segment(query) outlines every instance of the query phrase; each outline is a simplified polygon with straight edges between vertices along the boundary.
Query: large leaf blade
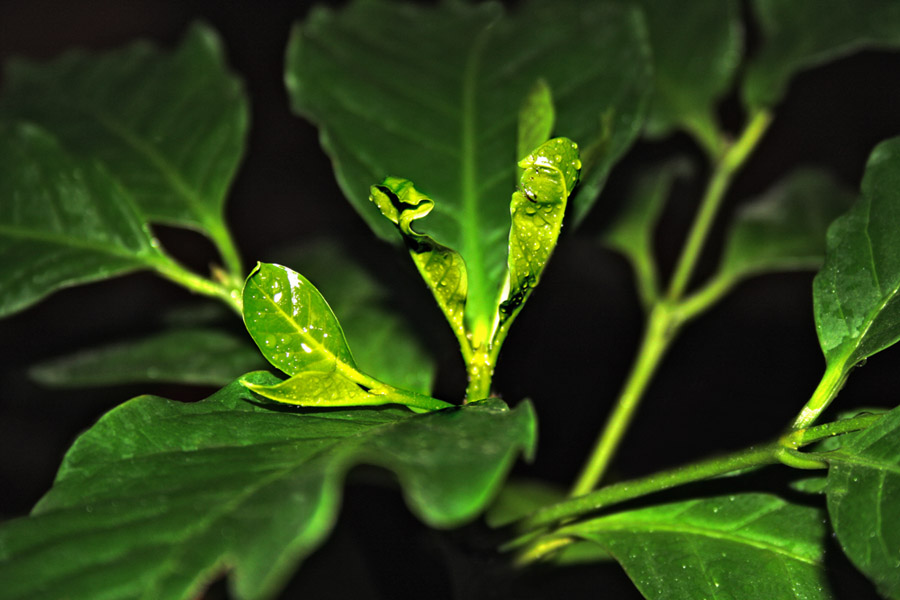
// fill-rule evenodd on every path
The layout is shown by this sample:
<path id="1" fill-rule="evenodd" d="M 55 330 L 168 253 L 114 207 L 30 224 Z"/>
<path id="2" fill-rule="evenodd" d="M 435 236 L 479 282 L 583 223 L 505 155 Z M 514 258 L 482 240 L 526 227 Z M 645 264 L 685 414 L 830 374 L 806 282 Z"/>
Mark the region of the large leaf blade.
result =
<path id="1" fill-rule="evenodd" d="M 103 279 L 160 264 L 164 260 L 129 194 L 96 162 L 71 156 L 62 149 L 53 137 L 32 124 L 0 124 L 0 198 L 5 208 L 0 214 L 0 253 L 5 258 L 0 273 L 0 315 L 6 315 L 24 308 L 62 287 Z"/>
<path id="2" fill-rule="evenodd" d="M 900 598 L 900 409 L 894 409 L 873 426 L 863 431 L 844 437 L 839 451 L 823 455 L 830 463 L 826 490 L 829 514 L 833 528 L 845 553 L 858 568 L 877 584 L 882 594 L 889 598 Z"/>
<path id="3" fill-rule="evenodd" d="M 146 219 L 198 229 L 221 243 L 227 234 L 223 220 L 224 200 L 242 154 L 248 122 L 248 109 L 241 83 L 226 70 L 222 45 L 215 33 L 203 25 L 195 25 L 173 52 L 164 52 L 143 41 L 103 55 L 74 51 L 44 65 L 20 60 L 10 62 L 1 110 L 38 123 L 54 133 L 71 152 L 100 159 L 132 194 Z"/>
<path id="4" fill-rule="evenodd" d="M 878 145 L 870 156 L 862 184 L 862 196 L 850 210 L 834 222 L 828 231 L 825 263 L 815 278 L 813 289 L 815 318 L 819 340 L 829 368 L 845 374 L 857 362 L 890 346 L 900 338 L 900 255 L 896 251 L 900 244 L 900 138 L 895 138 Z"/>
<path id="5" fill-rule="evenodd" d="M 324 147 L 334 160 L 337 179 L 350 200 L 376 232 L 392 240 L 390 229 L 368 202 L 368 187 L 388 175 L 410 179 L 436 202 L 428 230 L 435 240 L 460 252 L 468 268 L 470 329 L 489 327 L 496 298 L 502 283 L 506 255 L 504 244 L 509 221 L 505 200 L 515 187 L 517 109 L 536 80 L 543 78 L 552 90 L 556 106 L 557 132 L 580 142 L 585 168 L 582 186 L 574 200 L 576 217 L 584 215 L 610 168 L 637 134 L 649 89 L 649 61 L 640 15 L 626 7 L 606 4 L 527 3 L 514 16 L 504 17 L 496 4 L 468 5 L 449 2 L 429 9 L 383 2 L 356 2 L 337 14 L 320 9 L 294 31 L 289 47 L 286 78 L 294 110 L 319 124 Z"/>
<path id="6" fill-rule="evenodd" d="M 511 411 L 498 399 L 415 417 L 401 409 L 364 409 L 322 412 L 274 412 L 251 402 L 247 391 L 236 381 L 200 403 L 184 404 L 153 397 L 139 397 L 111 411 L 76 442 L 64 461 L 52 490 L 42 499 L 31 516 L 6 523 L 0 530 L 0 598 L 56 598 L 62 588 L 73 597 L 193 598 L 215 574 L 229 569 L 233 594 L 240 599 L 270 598 L 294 567 L 323 540 L 335 521 L 343 477 L 351 465 L 364 461 L 396 471 L 411 509 L 431 526 L 450 527 L 472 518 L 489 502 L 519 450 L 530 450 L 534 440 L 534 416 L 528 404 Z M 261 386 L 276 381 L 268 374 L 247 376 Z"/>
<path id="7" fill-rule="evenodd" d="M 777 497 L 765 494 L 742 494 L 738 495 L 694 500 L 618 513 L 561 529 L 559 534 L 570 534 L 599 543 L 618 560 L 644 596 L 650 600 L 692 600 L 699 597 L 715 599 L 738 598 L 788 598 L 823 599 L 831 597 L 823 562 L 825 529 L 820 509 L 790 504 Z"/>
<path id="8" fill-rule="evenodd" d="M 753 4 L 762 32 L 762 41 L 760 50 L 749 63 L 742 87 L 743 100 L 750 107 L 765 108 L 776 104 L 784 94 L 791 77 L 799 71 L 819 65 L 865 48 L 897 48 L 900 44 L 900 5 L 894 2 L 879 0 L 862 0 L 850 3 L 839 0 L 755 0 Z"/>

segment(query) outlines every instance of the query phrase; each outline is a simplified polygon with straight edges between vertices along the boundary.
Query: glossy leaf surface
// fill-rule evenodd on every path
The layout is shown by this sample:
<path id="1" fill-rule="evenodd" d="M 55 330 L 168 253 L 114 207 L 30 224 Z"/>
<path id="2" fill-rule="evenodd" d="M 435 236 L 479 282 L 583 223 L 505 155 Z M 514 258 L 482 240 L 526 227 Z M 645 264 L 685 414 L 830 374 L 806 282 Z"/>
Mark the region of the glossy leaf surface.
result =
<path id="1" fill-rule="evenodd" d="M 24 124 L 0 125 L 0 248 L 3 259 L 0 271 L 0 317 L 25 308 L 59 288 L 102 279 L 153 266 L 163 260 L 129 193 L 100 165 L 93 161 L 76 158 L 66 153 L 50 135 L 35 126 Z"/>
<path id="2" fill-rule="evenodd" d="M 468 280 L 465 262 L 457 251 L 438 242 L 428 235 L 413 230 L 413 222 L 429 215 L 434 208 L 434 202 L 418 190 L 411 181 L 394 177 L 387 177 L 383 182 L 370 188 L 370 200 L 377 207 L 384 217 L 396 225 L 408 248 L 411 256 L 421 276 L 428 286 L 456 336 L 462 340 L 465 336 L 465 311 L 468 289 Z"/>
<path id="3" fill-rule="evenodd" d="M 895 409 L 869 429 L 842 438 L 843 443 L 837 452 L 824 455 L 830 463 L 826 489 L 829 515 L 840 544 L 851 561 L 876 584 L 886 598 L 900 598 L 900 409 Z"/>
<path id="4" fill-rule="evenodd" d="M 521 160 L 527 157 L 531 152 L 550 138 L 553 131 L 555 120 L 555 109 L 553 105 L 552 92 L 545 80 L 539 79 L 527 94 L 519 110 L 516 159 Z"/>
<path id="5" fill-rule="evenodd" d="M 728 90 L 742 57 L 743 34 L 738 3 L 732 0 L 704 0 L 688 2 L 677 2 L 654 0 L 638 0 L 638 4 L 645 14 L 650 41 L 653 50 L 654 94 L 646 131 L 651 136 L 664 135 L 674 128 L 682 128 L 694 133 L 709 147 L 714 149 L 718 143 L 718 126 L 715 110 L 717 102 Z"/>
<path id="6" fill-rule="evenodd" d="M 721 275 L 733 280 L 764 272 L 801 269 L 814 269 L 820 267 L 824 259 L 826 234 L 829 225 L 852 204 L 855 195 L 844 189 L 825 172 L 812 170 L 802 170 L 793 173 L 761 197 L 750 202 L 740 209 L 728 234 L 720 268 Z"/>
<path id="7" fill-rule="evenodd" d="M 533 289 L 538 283 L 544 268 L 557 243 L 569 196 L 576 185 L 582 164 L 580 159 L 577 144 L 566 138 L 555 138 L 542 144 L 518 164 L 522 171 L 519 190 L 513 193 L 510 207 L 511 219 L 508 258 L 509 289 L 499 308 L 499 325 L 501 329 L 519 312 Z"/>
<path id="8" fill-rule="evenodd" d="M 353 3 L 339 13 L 318 9 L 291 35 L 285 75 L 294 110 L 319 125 L 324 149 L 332 156 L 338 180 L 345 194 L 372 227 L 388 240 L 395 236 L 368 199 L 370 186 L 389 175 L 411 180 L 435 202 L 428 235 L 461 253 L 468 271 L 468 304 L 475 321 L 489 325 L 504 275 L 509 220 L 507 199 L 515 188 L 518 110 L 535 82 L 543 77 L 552 91 L 556 110 L 556 132 L 580 143 L 584 168 L 581 186 L 573 200 L 575 218 L 583 216 L 595 198 L 609 170 L 638 134 L 650 89 L 650 61 L 641 14 L 626 6 L 601 3 L 529 1 L 507 16 L 498 4 L 445 3 L 430 7 L 373 1 Z"/>
<path id="9" fill-rule="evenodd" d="M 815 317 L 819 340 L 829 368 L 845 372 L 859 361 L 895 343 L 900 337 L 900 256 L 896 249 L 900 246 L 900 137 L 879 144 L 870 156 L 862 184 L 862 196 L 851 209 L 832 224 L 828 231 L 825 263 L 815 279 L 813 288 Z"/>
<path id="10" fill-rule="evenodd" d="M 605 548 L 618 560 L 646 599 L 653 600 L 680 600 L 742 598 L 785 598 L 822 599 L 831 597 L 823 563 L 825 528 L 820 510 L 788 503 L 778 497 L 765 494 L 742 494 L 674 503 L 619 513 L 563 528 L 560 533 L 573 534 L 593 541 Z"/>
<path id="11" fill-rule="evenodd" d="M 774 105 L 783 97 L 791 77 L 799 71 L 820 65 L 865 48 L 895 48 L 900 46 L 900 6 L 896 2 L 881 0 L 858 0 L 850 3 L 840 0 L 754 0 L 753 7 L 760 26 L 762 39 L 760 50 L 749 63 L 742 90 L 745 103 L 752 107 L 768 107 Z"/>
<path id="12" fill-rule="evenodd" d="M 190 328 L 167 331 L 139 339 L 81 351 L 36 365 L 28 374 L 41 384 L 57 387 L 83 387 L 157 381 L 185 384 L 222 386 L 246 372 L 265 368 L 267 364 L 259 352 L 245 336 L 237 336 L 215 328 Z"/>
<path id="13" fill-rule="evenodd" d="M 163 51 L 145 42 L 137 42 L 121 50 L 99 54 L 73 51 L 45 64 L 21 60 L 11 62 L 6 72 L 2 110 L 42 125 L 58 137 L 71 153 L 100 159 L 131 194 L 148 220 L 190 227 L 207 232 L 216 241 L 227 235 L 222 214 L 225 197 L 243 152 L 249 110 L 239 81 L 225 69 L 223 48 L 217 35 L 203 25 L 193 26 L 174 51 Z"/>
<path id="14" fill-rule="evenodd" d="M 215 576 L 228 570 L 232 595 L 238 599 L 271 598 L 301 560 L 324 540 L 336 519 L 345 472 L 360 461 L 395 471 L 411 510 L 432 527 L 451 527 L 473 518 L 489 502 L 516 456 L 534 445 L 534 416 L 529 404 L 510 411 L 499 399 L 415 417 L 403 409 L 364 409 L 318 412 L 271 411 L 254 403 L 243 386 L 234 382 L 202 402 L 186 404 L 148 396 L 136 398 L 106 414 L 94 427 L 78 439 L 66 457 L 51 491 L 38 503 L 31 516 L 7 522 L 0 529 L 0 598 L 36 600 L 58 598 L 61 589 L 72 598 L 195 598 Z M 271 374 L 247 376 L 260 385 L 275 382 Z"/>

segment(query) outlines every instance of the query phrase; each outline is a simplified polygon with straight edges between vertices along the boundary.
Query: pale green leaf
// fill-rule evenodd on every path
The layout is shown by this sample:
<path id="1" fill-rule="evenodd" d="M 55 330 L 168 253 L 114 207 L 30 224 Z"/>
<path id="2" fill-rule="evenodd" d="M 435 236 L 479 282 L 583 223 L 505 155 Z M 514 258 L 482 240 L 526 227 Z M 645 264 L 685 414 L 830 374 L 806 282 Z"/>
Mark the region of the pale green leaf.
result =
<path id="1" fill-rule="evenodd" d="M 57 387 L 82 387 L 123 384 L 137 382 L 165 382 L 196 385 L 220 386 L 251 370 L 263 369 L 267 366 L 264 359 L 246 336 L 236 336 L 214 328 L 186 328 L 162 332 L 143 338 L 80 351 L 70 355 L 49 360 L 32 367 L 29 372 L 30 376 L 41 384 Z"/>
<path id="2" fill-rule="evenodd" d="M 890 0 L 778 0 L 754 0 L 752 4 L 760 26 L 762 38 L 760 50 L 749 63 L 742 90 L 744 101 L 749 107 L 762 108 L 773 106 L 783 97 L 791 77 L 799 71 L 814 67 L 866 48 L 900 48 L 900 3 Z"/>
<path id="3" fill-rule="evenodd" d="M 577 145 L 567 138 L 555 138 L 542 144 L 518 164 L 522 171 L 520 178 L 520 189 L 513 194 L 510 209 L 512 222 L 509 234 L 508 269 L 509 278 L 508 285 L 499 307 L 498 331 L 502 332 L 515 317 L 539 281 L 544 268 L 556 246 L 569 196 L 576 185 L 582 164 L 580 159 Z"/>
<path id="4" fill-rule="evenodd" d="M 900 246 L 900 137 L 879 144 L 870 156 L 862 184 L 862 196 L 850 210 L 834 222 L 828 230 L 825 263 L 815 278 L 813 288 L 815 318 L 819 340 L 829 368 L 846 374 L 857 362 L 895 343 L 900 337 L 900 256 L 897 250 Z"/>
<path id="5" fill-rule="evenodd" d="M 831 598 L 826 571 L 823 563 L 825 528 L 821 509 L 791 504 L 775 496 L 764 494 L 742 494 L 681 502 L 623 512 L 562 528 L 558 534 L 573 535 L 596 542 L 611 553 L 620 564 L 647 600 L 695 600 L 699 598 L 714 600 L 756 598 L 791 598 L 807 600 Z"/>
<path id="6" fill-rule="evenodd" d="M 900 409 L 894 409 L 874 425 L 860 432 L 844 436 L 839 450 L 822 456 L 830 462 L 826 489 L 829 515 L 840 544 L 851 561 L 876 584 L 885 598 L 900 599 Z"/>
<path id="7" fill-rule="evenodd" d="M 733 281 L 760 273 L 785 270 L 818 269 L 824 260 L 826 232 L 831 222 L 847 209 L 855 198 L 854 194 L 844 189 L 826 172 L 810 169 L 796 171 L 759 198 L 744 205 L 737 214 L 727 238 L 719 274 Z"/>
<path id="8" fill-rule="evenodd" d="M 162 264 L 164 259 L 128 192 L 96 161 L 74 157 L 65 152 L 54 138 L 39 128 L 28 124 L 0 124 L 0 243 L 0 317 L 23 309 L 60 288 L 102 279 Z"/>
<path id="9" fill-rule="evenodd" d="M 54 600 L 60 597 L 103 599 L 140 598 L 190 599 L 199 597 L 203 588 L 218 575 L 227 572 L 232 596 L 238 600 L 272 598 L 296 566 L 324 540 L 337 518 L 342 484 L 347 470 L 359 462 L 381 466 L 395 472 L 411 510 L 432 527 L 452 527 L 474 518 L 491 500 L 518 453 L 532 451 L 536 424 L 530 404 L 511 410 L 496 399 L 424 415 L 414 415 L 402 409 L 367 409 L 318 411 L 273 411 L 254 403 L 244 387 L 234 382 L 200 403 L 183 403 L 147 396 L 136 398 L 109 412 L 70 448 L 53 486 L 30 515 L 0 525 L 0 598 L 7 600 Z M 273 376 L 259 373 L 247 377 L 257 384 L 275 383 Z"/>
<path id="10" fill-rule="evenodd" d="M 428 235 L 416 232 L 412 227 L 414 221 L 424 218 L 434 209 L 434 202 L 415 188 L 411 181 L 388 176 L 381 184 L 371 186 L 369 199 L 377 206 L 382 215 L 396 225 L 408 247 L 411 256 L 419 272 L 431 291 L 456 336 L 461 340 L 465 338 L 465 311 L 468 288 L 466 264 L 457 251 L 438 242 Z"/>
<path id="11" fill-rule="evenodd" d="M 64 147 L 75 154 L 100 158 L 134 198 L 146 219 L 199 229 L 222 245 L 228 236 L 223 220 L 223 204 L 244 149 L 249 112 L 240 81 L 226 70 L 220 39 L 210 28 L 198 24 L 190 29 L 176 50 L 164 51 L 142 40 L 120 50 L 103 53 L 71 51 L 48 63 L 13 60 L 6 69 L 2 110 L 38 123 L 59 137 Z"/>
<path id="12" fill-rule="evenodd" d="M 489 328 L 504 277 L 509 216 L 506 200 L 515 188 L 518 110 L 535 82 L 542 78 L 553 91 L 557 133 L 577 141 L 582 148 L 583 182 L 572 201 L 575 220 L 584 217 L 614 162 L 624 153 L 639 132 L 651 86 L 649 50 L 640 13 L 630 7 L 604 3 L 526 1 L 508 16 L 498 4 L 444 3 L 430 7 L 373 0 L 354 2 L 339 12 L 318 8 L 292 34 L 287 56 L 286 79 L 294 110 L 320 126 L 322 144 L 333 160 L 337 178 L 346 196 L 376 232 L 390 240 L 395 236 L 369 199 L 369 186 L 389 175 L 408 179 L 436 202 L 428 226 L 429 236 L 461 254 L 468 272 L 467 320 L 470 330 Z"/>
<path id="13" fill-rule="evenodd" d="M 553 105 L 552 92 L 545 80 L 539 79 L 527 94 L 519 110 L 516 159 L 521 160 L 527 157 L 531 152 L 550 138 L 552 134 L 555 121 L 555 110 Z"/>

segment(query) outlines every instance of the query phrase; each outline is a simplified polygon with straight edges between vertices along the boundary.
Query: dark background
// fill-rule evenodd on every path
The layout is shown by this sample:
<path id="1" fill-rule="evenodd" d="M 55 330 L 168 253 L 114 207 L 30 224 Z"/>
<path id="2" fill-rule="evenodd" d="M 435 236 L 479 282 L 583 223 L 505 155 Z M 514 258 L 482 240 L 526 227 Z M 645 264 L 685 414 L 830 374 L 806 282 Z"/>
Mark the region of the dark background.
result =
<path id="1" fill-rule="evenodd" d="M 437 397 L 458 399 L 466 386 L 454 341 L 404 253 L 375 239 L 339 192 L 313 126 L 290 114 L 281 76 L 283 52 L 291 24 L 308 13 L 310 2 L 90 1 L 0 1 L 0 60 L 15 55 L 50 59 L 67 47 L 114 48 L 142 36 L 173 45 L 193 19 L 204 18 L 223 35 L 231 66 L 245 80 L 253 111 L 248 149 L 228 203 L 228 218 L 247 264 L 266 257 L 272 249 L 320 235 L 333 235 L 364 256 L 379 278 L 393 282 L 398 298 L 412 298 L 404 306 L 440 361 Z M 626 195 L 635 170 L 676 154 L 686 154 L 698 164 L 697 176 L 678 185 L 668 206 L 657 242 L 664 273 L 670 272 L 699 197 L 706 172 L 699 149 L 684 135 L 663 140 L 638 143 L 616 171 L 591 216 L 578 232 L 568 226 L 543 281 L 510 334 L 495 379 L 495 388 L 511 405 L 531 397 L 539 415 L 540 441 L 535 463 L 517 466 L 516 473 L 568 485 L 575 476 L 628 370 L 642 325 L 628 265 L 595 241 Z M 817 383 L 824 365 L 815 335 L 810 290 L 813 273 L 762 276 L 741 284 L 733 294 L 685 329 L 655 379 L 614 466 L 613 478 L 632 477 L 776 436 L 801 407 Z M 67 447 L 106 410 L 141 392 L 186 400 L 206 397 L 211 390 L 155 384 L 73 391 L 47 390 L 31 382 L 24 371 L 35 362 L 82 348 L 155 331 L 161 309 L 203 303 L 170 283 L 140 274 L 60 292 L 0 324 L 0 517 L 24 515 L 47 488 Z M 338 598 L 396 598 L 419 593 L 431 598 L 640 597 L 615 564 L 511 574 L 491 549 L 496 539 L 479 523 L 450 532 L 432 532 L 408 514 L 396 489 L 360 482 L 348 487 L 339 525 L 328 543 L 305 564 L 283 597 Z M 724 225 L 736 208 L 798 165 L 813 164 L 831 169 L 848 188 L 857 189 L 868 153 L 877 142 L 900 133 L 900 54 L 866 52 L 796 76 L 769 132 L 731 189 L 700 269 L 700 276 L 712 272 Z M 879 354 L 853 376 L 837 402 L 840 408 L 895 405 L 900 351 L 895 348 Z M 795 472 L 773 467 L 750 477 L 690 488 L 689 495 L 748 489 L 783 490 Z M 202 237 L 160 229 L 164 244 L 185 262 L 203 271 L 216 254 Z M 874 592 L 834 548 L 828 557 L 842 598 L 868 598 Z M 730 97 L 720 106 L 724 124 L 736 130 L 742 120 L 738 102 Z M 208 597 L 225 597 L 224 586 L 217 584 Z M 369 471 L 358 470 L 354 478 L 368 480 Z M 752 25 L 747 44 L 756 46 Z"/>

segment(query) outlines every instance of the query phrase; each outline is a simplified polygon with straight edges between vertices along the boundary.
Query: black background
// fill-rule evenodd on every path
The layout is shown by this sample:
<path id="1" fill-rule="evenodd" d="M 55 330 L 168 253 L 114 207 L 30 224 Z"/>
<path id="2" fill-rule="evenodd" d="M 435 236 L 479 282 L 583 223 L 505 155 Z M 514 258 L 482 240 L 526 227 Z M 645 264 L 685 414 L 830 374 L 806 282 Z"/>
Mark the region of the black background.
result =
<path id="1" fill-rule="evenodd" d="M 0 2 L 0 60 L 15 55 L 50 59 L 66 47 L 114 48 L 142 36 L 173 45 L 191 21 L 202 17 L 223 35 L 231 66 L 246 81 L 253 121 L 246 155 L 229 199 L 228 217 L 246 263 L 265 258 L 272 249 L 320 235 L 334 236 L 362 255 L 380 279 L 392 282 L 398 299 L 440 360 L 437 397 L 461 398 L 465 373 L 455 353 L 454 341 L 403 253 L 375 239 L 339 192 L 313 126 L 290 114 L 281 78 L 283 53 L 290 25 L 309 11 L 309 2 L 202 2 L 89 0 L 76 3 L 40 0 Z M 539 415 L 540 435 L 536 462 L 516 467 L 516 473 L 568 485 L 577 473 L 629 367 L 642 325 L 628 265 L 594 241 L 628 192 L 630 179 L 638 168 L 684 153 L 698 163 L 697 176 L 678 185 L 666 210 L 657 243 L 664 274 L 670 272 L 702 190 L 706 170 L 699 150 L 686 136 L 675 135 L 662 141 L 638 143 L 617 169 L 590 217 L 578 231 L 568 226 L 542 283 L 510 334 L 495 379 L 495 388 L 511 405 L 531 397 Z M 721 303 L 685 329 L 649 389 L 639 415 L 620 452 L 611 477 L 632 477 L 775 437 L 806 401 L 824 369 L 811 317 L 811 273 L 767 275 L 743 283 Z M 157 328 L 160 309 L 202 303 L 164 280 L 142 274 L 63 291 L 0 324 L 0 517 L 23 515 L 49 486 L 65 449 L 106 410 L 144 392 L 185 400 L 200 399 L 212 390 L 155 384 L 72 391 L 48 390 L 31 383 L 24 372 L 30 364 L 80 348 L 148 333 Z M 284 594 L 284 598 L 396 598 L 417 594 L 432 598 L 640 597 L 615 564 L 511 573 L 491 550 L 495 537 L 478 523 L 450 532 L 432 532 L 408 514 L 396 489 L 362 482 L 348 486 L 340 522 L 328 543 L 305 564 Z M 824 165 L 852 190 L 857 188 L 869 150 L 882 140 L 900 133 L 900 54 L 865 52 L 796 76 L 768 134 L 731 189 L 697 276 L 713 270 L 723 226 L 736 208 L 798 165 Z M 837 403 L 840 408 L 895 405 L 900 350 L 883 351 L 855 373 Z M 783 491 L 795 473 L 772 467 L 748 478 L 689 488 L 689 495 L 748 489 Z M 159 229 L 159 235 L 174 254 L 200 271 L 216 258 L 213 249 L 198 235 Z M 828 559 L 842 598 L 863 598 L 875 594 L 833 546 Z M 736 99 L 727 97 L 720 108 L 723 122 L 734 131 L 742 120 Z M 223 584 L 216 584 L 207 596 L 226 597 Z M 366 469 L 353 472 L 356 479 L 370 480 Z M 747 45 L 756 46 L 752 23 Z"/>

